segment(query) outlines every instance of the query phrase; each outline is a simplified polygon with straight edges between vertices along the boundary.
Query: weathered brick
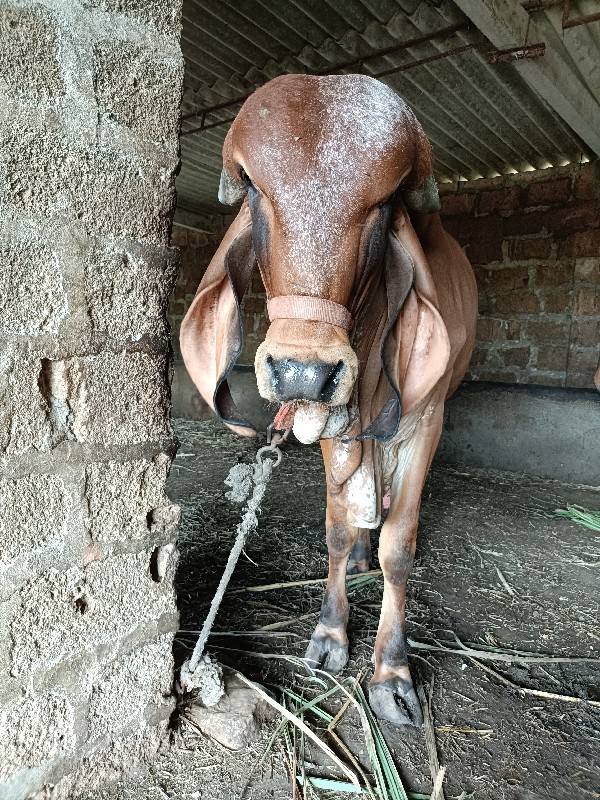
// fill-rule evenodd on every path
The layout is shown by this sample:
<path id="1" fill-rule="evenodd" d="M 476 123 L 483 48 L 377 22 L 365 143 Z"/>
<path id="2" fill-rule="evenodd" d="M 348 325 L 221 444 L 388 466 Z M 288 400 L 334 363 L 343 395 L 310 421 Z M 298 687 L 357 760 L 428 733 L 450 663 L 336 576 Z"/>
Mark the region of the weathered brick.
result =
<path id="1" fill-rule="evenodd" d="M 183 77 L 183 59 L 160 58 L 147 48 L 120 41 L 106 40 L 97 43 L 94 48 L 94 81 L 96 98 L 100 114 L 107 120 L 125 125 L 144 138 L 160 145 L 176 149 L 178 145 L 179 119 L 178 111 Z"/>
<path id="2" fill-rule="evenodd" d="M 38 335 L 58 332 L 60 324 L 67 312 L 67 300 L 64 289 L 61 266 L 57 254 L 44 244 L 36 241 L 13 241 L 0 243 L 0 334 Z"/>
<path id="3" fill-rule="evenodd" d="M 580 373 L 589 375 L 591 380 L 600 362 L 600 352 L 598 347 L 585 348 L 573 346 L 570 349 L 568 357 L 568 369 L 569 373 Z"/>
<path id="4" fill-rule="evenodd" d="M 175 601 L 172 583 L 177 555 L 171 557 L 165 581 L 155 582 L 151 572 L 151 553 L 142 552 L 120 555 L 90 563 L 85 568 L 74 567 L 65 572 L 51 571 L 29 582 L 20 590 L 10 631 L 11 672 L 14 676 L 29 675 L 45 670 L 81 652 L 118 640 L 167 613 L 175 613 Z"/>
<path id="5" fill-rule="evenodd" d="M 150 707 L 161 709 L 165 717 L 173 707 L 175 702 L 171 699 L 173 676 L 172 635 L 162 636 L 156 641 L 135 650 L 107 667 L 92 682 L 92 695 L 89 712 L 89 740 L 93 741 L 126 726 L 141 729 L 145 726 L 145 711 Z"/>
<path id="6" fill-rule="evenodd" d="M 65 90 L 60 64 L 59 41 L 59 31 L 55 16 L 47 9 L 38 4 L 28 8 L 12 2 L 5 2 L 0 9 L 0 40 L 2 44 L 0 51 L 0 73 L 4 82 L 16 96 L 26 100 L 43 100 L 63 95 Z"/>
<path id="7" fill-rule="evenodd" d="M 574 258 L 597 257 L 600 253 L 600 229 L 591 229 L 593 230 L 579 231 L 568 236 L 563 240 L 559 242 L 558 255 L 560 257 Z"/>
<path id="8" fill-rule="evenodd" d="M 479 239 L 466 242 L 466 252 L 468 257 L 472 264 L 486 264 L 502 260 L 502 239 Z"/>
<path id="9" fill-rule="evenodd" d="M 597 286 L 594 288 L 588 288 L 578 289 L 575 293 L 573 303 L 573 313 L 576 315 L 600 315 L 600 292 Z"/>
<path id="10" fill-rule="evenodd" d="M 151 461 L 93 463 L 86 468 L 86 496 L 89 506 L 89 529 L 91 537 L 100 542 L 113 542 L 144 538 L 152 529 L 163 528 L 169 522 L 172 531 L 178 519 L 178 507 L 171 504 L 164 491 L 164 485 L 171 460 L 165 454 L 160 454 Z"/>
<path id="11" fill-rule="evenodd" d="M 599 175 L 597 166 L 597 162 L 593 162 L 582 165 L 581 170 L 575 182 L 575 198 L 583 200 L 592 200 L 600 198 L 600 186 Z"/>
<path id="12" fill-rule="evenodd" d="M 553 387 L 560 387 L 565 385 L 565 381 L 564 377 L 560 377 L 555 375 L 544 373 L 540 371 L 539 373 L 533 372 L 529 374 L 525 383 L 529 384 Z"/>
<path id="13" fill-rule="evenodd" d="M 75 743 L 74 726 L 75 710 L 66 698 L 57 692 L 44 695 L 26 696 L 10 701 L 0 708 L 0 730 L 4 731 L 0 739 L 0 781 L 7 792 L 4 797 L 16 796 L 17 785 L 13 796 L 7 781 L 24 769 L 30 767 L 37 767 L 53 758 L 64 756 L 73 749 Z"/>
<path id="14" fill-rule="evenodd" d="M 101 148 L 86 150 L 65 135 L 46 128 L 36 129 L 25 128 L 11 129 L 2 146 L 4 158 L 0 158 L 0 202 L 11 204 L 20 212 L 78 220 L 89 233 L 104 233 L 162 244 L 166 243 L 174 195 L 175 159 L 169 167 L 154 163 L 145 158 Z"/>
<path id="15" fill-rule="evenodd" d="M 58 549 L 62 548 L 69 521 L 69 516 L 73 503 L 70 494 L 61 477 L 53 475 L 36 475 L 10 480 L 0 480 L 0 535 L 2 539 L 0 550 L 0 575 L 10 569 L 17 559 L 27 559 L 37 553 L 51 548 Z"/>
<path id="16" fill-rule="evenodd" d="M 145 336 L 163 337 L 166 333 L 165 313 L 170 293 L 176 277 L 176 252 L 170 248 L 151 248 L 137 246 L 133 243 L 126 249 L 116 244 L 104 243 L 94 245 L 92 254 L 85 267 L 85 290 L 87 309 L 95 332 L 120 340 L 138 340 Z"/>
<path id="17" fill-rule="evenodd" d="M 547 291 L 544 293 L 543 308 L 546 313 L 564 313 L 568 311 L 571 306 L 572 296 L 570 292 L 566 291 Z"/>
<path id="18" fill-rule="evenodd" d="M 600 285 L 600 256 L 593 258 L 579 258 L 575 260 L 575 271 L 574 276 L 576 281 L 583 283 L 589 283 L 597 285 Z"/>
<path id="19" fill-rule="evenodd" d="M 509 292 L 499 294 L 496 296 L 494 305 L 497 312 L 509 314 L 529 314 L 538 312 L 540 309 L 540 302 L 537 296 L 530 292 L 522 290 L 514 290 Z"/>
<path id="20" fill-rule="evenodd" d="M 452 216 L 460 214 L 471 214 L 475 209 L 475 202 L 477 195 L 475 194 L 457 193 L 459 194 L 446 194 L 441 196 L 442 211 L 441 211 L 442 217 L 447 216 Z"/>
<path id="21" fill-rule="evenodd" d="M 527 333 L 529 338 L 534 342 L 566 342 L 569 334 L 569 325 L 568 321 L 563 321 L 557 322 L 542 319 L 538 320 L 531 320 L 527 322 Z"/>
<path id="22" fill-rule="evenodd" d="M 552 237 L 543 237 L 545 238 L 523 239 L 514 239 L 509 242 L 508 253 L 510 259 L 515 261 L 535 259 L 544 259 L 550 256 L 552 243 Z"/>
<path id="23" fill-rule="evenodd" d="M 536 368 L 540 370 L 561 372 L 565 371 L 567 366 L 568 344 L 566 343 L 562 345 L 549 345 L 543 344 L 538 346 L 535 364 Z"/>
<path id="24" fill-rule="evenodd" d="M 500 292 L 515 289 L 521 289 L 528 286 L 529 282 L 529 273 L 527 267 L 517 266 L 506 267 L 506 268 L 483 270 L 484 278 L 484 284 L 487 290 L 491 291 Z"/>
<path id="25" fill-rule="evenodd" d="M 528 365 L 530 358 L 531 350 L 529 346 L 520 346 L 518 347 L 506 347 L 498 351 L 500 357 L 505 366 L 510 367 L 524 367 Z"/>
<path id="26" fill-rule="evenodd" d="M 588 347 L 600 346 L 600 319 L 577 319 L 572 323 L 570 340 L 572 344 L 577 347 L 581 346 Z"/>
<path id="27" fill-rule="evenodd" d="M 534 268 L 535 280 L 536 287 L 555 286 L 559 286 L 572 283 L 574 268 L 572 263 L 551 263 L 544 265 L 538 265 Z"/>
<path id="28" fill-rule="evenodd" d="M 479 214 L 508 211 L 512 211 L 519 207 L 521 191 L 520 187 L 516 186 L 514 187 L 501 188 L 489 191 L 483 191 L 480 196 L 479 205 Z"/>
<path id="29" fill-rule="evenodd" d="M 42 364 L 39 358 L 19 353 L 15 348 L 7 347 L 0 351 L 0 451 L 10 455 L 22 453 L 30 449 L 46 450 L 50 447 L 51 429 L 48 417 L 48 407 L 39 389 L 39 382 Z"/>
<path id="30" fill-rule="evenodd" d="M 554 205 L 564 203 L 569 199 L 571 182 L 570 178 L 565 177 L 557 180 L 541 181 L 530 184 L 527 191 L 527 206 L 550 205 Z"/>

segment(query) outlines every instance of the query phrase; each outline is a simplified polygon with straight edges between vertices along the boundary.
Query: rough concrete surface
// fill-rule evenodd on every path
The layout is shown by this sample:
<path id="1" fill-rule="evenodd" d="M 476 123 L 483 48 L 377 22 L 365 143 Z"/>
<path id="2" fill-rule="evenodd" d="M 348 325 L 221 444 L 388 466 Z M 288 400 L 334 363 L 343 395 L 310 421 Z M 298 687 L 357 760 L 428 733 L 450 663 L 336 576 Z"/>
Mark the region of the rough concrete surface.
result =
<path id="1" fill-rule="evenodd" d="M 177 253 L 167 242 L 173 213 L 183 63 L 179 43 L 181 4 L 178 0 L 72 0 L 0 0 L 0 219 L 0 505 L 0 709 L 0 800 L 24 800 L 30 796 L 63 798 L 107 780 L 159 748 L 172 707 L 172 639 L 178 624 L 173 584 L 178 554 L 175 544 L 178 511 L 163 490 L 175 446 L 169 420 L 170 347 L 165 312 L 177 269 Z"/>

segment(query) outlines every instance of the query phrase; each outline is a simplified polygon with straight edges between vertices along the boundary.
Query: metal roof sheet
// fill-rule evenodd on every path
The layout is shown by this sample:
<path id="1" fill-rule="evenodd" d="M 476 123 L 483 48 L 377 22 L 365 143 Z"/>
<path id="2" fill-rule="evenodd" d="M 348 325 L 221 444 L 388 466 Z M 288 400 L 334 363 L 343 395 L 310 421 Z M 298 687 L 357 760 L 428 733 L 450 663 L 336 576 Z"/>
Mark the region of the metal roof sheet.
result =
<path id="1" fill-rule="evenodd" d="M 411 105 L 434 146 L 436 179 L 446 182 L 544 168 L 588 158 L 588 149 L 563 120 L 533 91 L 512 63 L 489 64 L 488 54 L 496 50 L 451 0 L 218 0 L 184 0 L 182 47 L 186 65 L 184 97 L 182 106 L 181 171 L 177 181 L 178 207 L 202 213 L 224 212 L 216 198 L 221 166 L 221 147 L 230 122 L 241 106 L 241 101 L 206 114 L 204 130 L 198 132 L 203 117 L 189 114 L 240 98 L 279 74 L 294 72 L 323 72 L 349 61 L 368 58 L 373 54 L 454 26 L 461 28 L 449 36 L 430 39 L 337 71 L 371 74 L 388 73 L 380 78 Z M 568 56 L 586 91 L 600 102 L 600 69 L 590 69 L 590 63 L 600 64 L 600 24 L 573 28 L 568 35 L 577 46 L 568 50 Z M 565 32 L 560 25 L 560 9 L 554 9 L 552 0 L 538 0 L 540 8 L 531 12 L 550 44 L 564 48 Z M 589 0 L 579 0 L 579 5 L 571 2 L 572 13 L 589 13 Z M 462 48 L 461 52 L 446 57 L 442 54 Z"/>

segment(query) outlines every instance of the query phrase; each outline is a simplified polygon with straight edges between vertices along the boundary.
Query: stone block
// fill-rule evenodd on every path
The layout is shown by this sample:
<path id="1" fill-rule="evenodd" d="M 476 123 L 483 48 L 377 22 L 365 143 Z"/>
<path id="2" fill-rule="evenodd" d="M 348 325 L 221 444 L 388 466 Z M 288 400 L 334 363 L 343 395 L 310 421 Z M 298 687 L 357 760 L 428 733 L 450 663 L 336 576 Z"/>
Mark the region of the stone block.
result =
<path id="1" fill-rule="evenodd" d="M 66 698 L 57 693 L 38 696 L 26 696 L 9 702 L 0 708 L 0 777 L 3 789 L 9 789 L 4 782 L 16 775 L 15 788 L 27 778 L 19 772 L 28 768 L 35 768 L 53 758 L 66 755 L 73 747 L 75 742 L 74 729 L 74 709 Z M 5 797 L 17 795 L 4 794 Z"/>
<path id="2" fill-rule="evenodd" d="M 572 296 L 570 291 L 548 291 L 544 294 L 543 305 L 543 310 L 548 313 L 567 313 L 571 306 Z"/>
<path id="3" fill-rule="evenodd" d="M 558 263 L 548 263 L 534 266 L 535 282 L 536 287 L 571 285 L 573 281 L 573 263 L 562 264 Z"/>
<path id="4" fill-rule="evenodd" d="M 164 454 L 159 454 L 151 461 L 93 463 L 86 468 L 86 496 L 89 507 L 89 530 L 92 538 L 99 542 L 117 542 L 144 538 L 151 531 L 158 532 L 161 522 L 165 523 L 167 530 L 171 530 L 178 519 L 178 508 L 170 502 L 164 491 L 164 484 L 171 460 Z"/>
<path id="5" fill-rule="evenodd" d="M 11 455 L 22 453 L 30 449 L 47 450 L 50 444 L 50 428 L 47 417 L 48 407 L 39 389 L 41 362 L 39 358 L 17 352 L 15 347 L 6 347 L 0 350 L 0 454 Z"/>
<path id="6" fill-rule="evenodd" d="M 600 285 L 600 257 L 596 257 L 594 258 L 581 258 L 575 260 L 575 281 L 583 283 L 590 283 L 597 286 Z"/>
<path id="7" fill-rule="evenodd" d="M 54 475 L 35 475 L 12 480 L 0 480 L 0 575 L 10 569 L 16 559 L 25 559 L 47 549 L 62 547 L 69 524 L 69 514 L 73 504 L 71 496 L 61 477 Z"/>
<path id="8" fill-rule="evenodd" d="M 11 674 L 15 676 L 33 675 L 41 670 L 46 670 L 75 655 L 118 640 L 132 633 L 137 629 L 159 619 L 163 614 L 175 612 L 175 600 L 172 582 L 178 554 L 172 552 L 166 574 L 167 580 L 159 582 L 153 578 L 150 552 L 124 554 L 91 563 L 85 567 L 74 567 L 64 572 L 51 570 L 25 584 L 18 593 L 10 633 Z"/>
<path id="9" fill-rule="evenodd" d="M 456 194 L 446 194 L 441 196 L 442 209 L 441 212 L 442 218 L 446 216 L 453 216 L 461 214 L 470 214 L 474 212 L 475 208 L 477 195 L 473 193 L 460 193 Z"/>
<path id="10" fill-rule="evenodd" d="M 165 315 L 170 293 L 176 278 L 177 264 L 177 252 L 171 248 L 146 248 L 130 244 L 127 248 L 109 241 L 94 244 L 91 256 L 85 267 L 85 292 L 87 309 L 95 332 L 119 340 L 138 340 L 145 336 L 160 337 L 166 335 L 166 324 Z"/>
<path id="11" fill-rule="evenodd" d="M 100 445 L 139 444 L 146 441 L 158 440 L 171 434 L 168 419 L 169 400 L 166 382 L 166 360 L 164 356 L 152 356 L 145 353 L 115 353 L 105 352 L 96 356 L 76 357 L 60 361 L 46 361 L 47 398 L 54 424 L 55 437 Z"/>
<path id="12" fill-rule="evenodd" d="M 178 145 L 179 119 L 179 103 L 183 78 L 183 59 L 161 58 L 149 49 L 123 41 L 104 40 L 94 46 L 94 82 L 96 98 L 100 114 L 112 122 L 123 124 L 142 137 L 158 145 L 176 150 Z"/>
<path id="13" fill-rule="evenodd" d="M 161 33 L 178 36 L 181 29 L 181 3 L 168 0 L 83 0 L 84 7 L 95 8 L 105 11 L 122 13 L 142 22 L 151 24 Z"/>
<path id="14" fill-rule="evenodd" d="M 24 7 L 20 4 L 7 2 L 0 9 L 0 75 L 12 94 L 22 99 L 33 101 L 46 100 L 64 94 L 65 90 L 60 64 L 59 39 L 59 32 L 55 17 L 51 12 L 38 4 Z"/>
<path id="15" fill-rule="evenodd" d="M 57 333 L 61 322 L 67 313 L 67 299 L 65 295 L 61 268 L 57 254 L 44 244 L 36 241 L 0 242 L 0 334 L 35 335 Z"/>
<path id="16" fill-rule="evenodd" d="M 12 205 L 17 212 L 60 218 L 79 222 L 87 233 L 107 233 L 119 238 L 128 238 L 166 245 L 174 196 L 175 159 L 166 164 L 154 163 L 146 158 L 99 147 L 87 151 L 63 131 L 14 125 L 8 129 L 0 150 L 0 201 Z"/>
<path id="17" fill-rule="evenodd" d="M 161 636 L 156 642 L 137 649 L 108 666 L 93 680 L 91 703 L 90 701 L 88 739 L 92 741 L 125 727 L 143 728 L 145 724 L 145 711 L 150 706 L 159 707 L 167 717 L 174 704 L 172 697 L 173 669 L 172 640 L 173 635 Z"/>

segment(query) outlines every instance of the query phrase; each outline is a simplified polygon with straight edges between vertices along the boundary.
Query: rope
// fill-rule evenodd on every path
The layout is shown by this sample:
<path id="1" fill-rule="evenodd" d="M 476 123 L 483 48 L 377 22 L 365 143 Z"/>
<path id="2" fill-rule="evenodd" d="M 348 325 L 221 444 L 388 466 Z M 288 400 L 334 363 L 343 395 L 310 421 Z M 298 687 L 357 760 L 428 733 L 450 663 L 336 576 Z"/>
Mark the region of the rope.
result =
<path id="1" fill-rule="evenodd" d="M 203 656 L 205 647 L 225 592 L 249 533 L 258 527 L 258 512 L 273 470 L 281 461 L 283 455 L 274 442 L 270 445 L 259 449 L 256 455 L 256 464 L 239 464 L 232 467 L 224 483 L 231 487 L 231 491 L 226 493 L 226 497 L 232 502 L 244 502 L 252 490 L 252 495 L 247 503 L 245 512 L 237 528 L 236 538 L 228 558 L 226 566 L 191 657 L 182 665 L 180 683 L 183 690 L 188 692 L 198 688 L 204 689 L 207 679 L 211 679 L 206 670 L 216 672 L 208 656 Z M 274 455 L 275 461 L 266 456 Z"/>

